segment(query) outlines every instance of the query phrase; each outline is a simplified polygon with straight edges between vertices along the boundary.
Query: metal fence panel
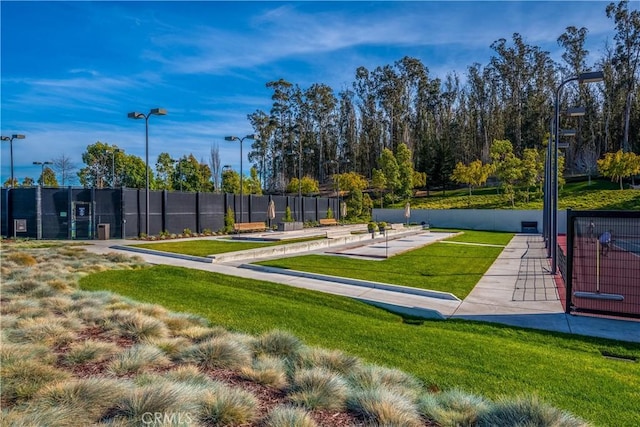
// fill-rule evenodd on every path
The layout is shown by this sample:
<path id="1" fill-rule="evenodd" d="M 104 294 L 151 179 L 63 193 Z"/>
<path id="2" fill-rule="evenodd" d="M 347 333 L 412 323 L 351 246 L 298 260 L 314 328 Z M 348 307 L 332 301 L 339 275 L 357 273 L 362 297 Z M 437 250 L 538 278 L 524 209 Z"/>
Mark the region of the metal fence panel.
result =
<path id="1" fill-rule="evenodd" d="M 577 212 L 569 211 L 567 229 L 567 270 L 566 274 L 567 296 L 567 311 L 609 314 L 628 317 L 640 317 L 640 211 L 589 211 Z"/>
<path id="2" fill-rule="evenodd" d="M 95 231 L 97 234 L 98 224 L 109 224 L 109 238 L 119 238 L 122 234 L 122 189 L 95 189 L 95 200 L 94 222 Z"/>
<path id="3" fill-rule="evenodd" d="M 207 229 L 213 231 L 218 231 L 224 229 L 225 205 L 225 194 L 200 193 L 199 205 L 200 223 L 201 231 Z"/>
<path id="4" fill-rule="evenodd" d="M 166 195 L 164 230 L 175 233 L 181 233 L 187 228 L 193 232 L 201 232 L 197 228 L 197 208 L 196 204 L 197 198 L 197 193 L 175 192 L 167 192 Z"/>

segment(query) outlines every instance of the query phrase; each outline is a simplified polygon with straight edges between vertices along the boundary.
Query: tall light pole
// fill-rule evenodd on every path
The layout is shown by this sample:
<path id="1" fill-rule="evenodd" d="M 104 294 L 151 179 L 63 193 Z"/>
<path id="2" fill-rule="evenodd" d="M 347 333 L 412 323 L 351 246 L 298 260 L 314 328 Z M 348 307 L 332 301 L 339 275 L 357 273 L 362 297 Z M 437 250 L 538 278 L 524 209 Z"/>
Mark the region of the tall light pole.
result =
<path id="1" fill-rule="evenodd" d="M 550 223 L 551 239 L 551 256 L 552 260 L 551 273 L 556 275 L 557 269 L 557 243 L 558 227 L 557 220 L 558 198 L 558 148 L 560 133 L 559 121 L 560 115 L 560 94 L 564 85 L 571 82 L 576 81 L 580 84 L 600 82 L 604 80 L 604 73 L 601 71 L 583 73 L 565 80 L 559 85 L 555 93 L 554 114 L 554 145 L 552 151 L 553 160 L 552 164 L 551 177 L 553 181 L 552 189 L 553 195 L 550 201 L 551 219 Z"/>
<path id="2" fill-rule="evenodd" d="M 36 165 L 41 165 L 41 170 L 40 185 L 43 186 L 44 186 L 44 169 L 46 165 L 51 165 L 54 163 L 50 161 L 38 162 L 40 161 L 34 161 L 33 164 Z"/>
<path id="3" fill-rule="evenodd" d="M 242 167 L 243 161 L 243 150 L 242 148 L 244 139 L 248 139 L 253 140 L 257 139 L 257 135 L 253 134 L 249 134 L 242 138 L 235 136 L 225 136 L 226 141 L 240 141 L 240 206 L 239 223 L 243 223 L 243 165 Z"/>
<path id="4" fill-rule="evenodd" d="M 1 135 L 0 140 L 5 141 L 9 141 L 10 145 L 10 170 L 11 176 L 10 187 L 12 188 L 14 185 L 14 168 L 13 151 L 13 147 L 12 143 L 14 139 L 25 139 L 25 135 L 21 134 L 14 134 L 10 137 L 6 136 L 2 136 Z"/>
<path id="5" fill-rule="evenodd" d="M 159 116 L 166 115 L 167 113 L 166 109 L 160 108 L 155 108 L 150 110 L 148 114 L 145 114 L 137 112 L 132 112 L 128 113 L 127 117 L 133 119 L 145 119 L 145 223 L 146 235 L 149 236 L 150 225 L 149 200 L 149 161 L 148 127 L 148 123 L 150 116 L 155 115 Z"/>

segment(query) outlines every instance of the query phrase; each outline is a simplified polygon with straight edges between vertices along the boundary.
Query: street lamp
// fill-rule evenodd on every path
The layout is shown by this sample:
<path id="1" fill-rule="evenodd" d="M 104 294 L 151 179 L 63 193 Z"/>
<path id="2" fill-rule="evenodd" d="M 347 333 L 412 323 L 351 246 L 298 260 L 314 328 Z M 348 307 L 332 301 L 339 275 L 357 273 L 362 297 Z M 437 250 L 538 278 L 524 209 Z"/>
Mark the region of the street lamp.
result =
<path id="1" fill-rule="evenodd" d="M 240 206 L 239 223 L 243 223 L 243 172 L 242 167 L 243 155 L 243 151 L 242 147 L 244 139 L 256 140 L 258 135 L 253 134 L 249 134 L 242 138 L 235 136 L 225 136 L 226 141 L 240 141 Z"/>
<path id="2" fill-rule="evenodd" d="M 34 161 L 33 164 L 36 165 L 41 165 L 41 170 L 40 185 L 43 186 L 44 186 L 44 169 L 46 165 L 51 165 L 54 163 L 50 161 L 38 162 L 40 161 Z"/>
<path id="3" fill-rule="evenodd" d="M 150 228 L 149 201 L 149 168 L 148 161 L 149 163 L 148 134 L 148 122 L 151 115 L 163 116 L 167 114 L 166 109 L 160 108 L 155 108 L 150 110 L 148 114 L 145 114 L 137 112 L 131 112 L 126 116 L 131 119 L 145 119 L 145 222 L 146 234 L 148 237 Z"/>
<path id="4" fill-rule="evenodd" d="M 0 140 L 5 141 L 9 141 L 10 145 L 10 170 L 11 176 L 10 187 L 14 187 L 14 168 L 13 151 L 13 147 L 12 143 L 14 139 L 25 139 L 25 135 L 21 134 L 14 134 L 10 137 L 6 136 L 2 136 L 1 135 Z"/>
<path id="5" fill-rule="evenodd" d="M 564 85 L 577 80 L 579 84 L 600 82 L 604 80 L 604 75 L 602 71 L 586 72 L 570 78 L 563 81 L 558 87 L 555 94 L 554 113 L 554 144 L 552 152 L 553 158 L 551 176 L 553 180 L 552 190 L 553 194 L 550 201 L 551 219 L 550 223 L 551 239 L 551 256 L 552 260 L 551 273 L 556 275 L 557 269 L 557 243 L 558 227 L 557 220 L 558 198 L 558 149 L 560 134 L 559 120 L 560 116 L 560 93 Z"/>

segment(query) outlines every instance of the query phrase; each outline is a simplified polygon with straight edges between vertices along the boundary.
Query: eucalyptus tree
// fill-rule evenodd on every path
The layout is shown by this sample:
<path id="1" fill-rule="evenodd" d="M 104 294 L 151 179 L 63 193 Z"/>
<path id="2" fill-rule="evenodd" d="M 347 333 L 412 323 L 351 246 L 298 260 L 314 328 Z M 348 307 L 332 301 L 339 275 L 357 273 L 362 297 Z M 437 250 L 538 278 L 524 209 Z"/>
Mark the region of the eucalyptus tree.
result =
<path id="1" fill-rule="evenodd" d="M 253 140 L 248 156 L 249 161 L 252 162 L 257 169 L 263 188 L 271 187 L 267 183 L 268 178 L 271 174 L 273 161 L 275 157 L 275 148 L 272 140 L 277 122 L 271 118 L 268 114 L 261 110 L 257 110 L 253 113 L 247 116 L 258 138 Z"/>
<path id="2" fill-rule="evenodd" d="M 354 171 L 368 175 L 372 168 L 367 164 L 363 164 L 363 157 L 361 147 L 358 143 L 358 119 L 354 99 L 355 93 L 349 89 L 341 91 L 338 95 L 339 101 L 336 121 L 337 125 L 338 150 L 344 158 L 349 159 L 353 165 Z"/>
<path id="3" fill-rule="evenodd" d="M 585 119 L 579 119 L 575 125 L 577 133 L 566 153 L 566 158 L 568 169 L 577 169 L 580 155 L 585 149 L 585 145 L 590 145 L 597 139 L 601 137 L 597 128 L 598 118 L 598 108 L 594 92 L 597 88 L 592 85 L 577 85 L 564 91 L 565 97 L 564 106 L 579 106 L 585 108 Z M 564 63 L 561 68 L 566 76 L 575 76 L 588 70 L 586 61 L 590 52 L 584 48 L 588 31 L 586 27 L 577 28 L 570 25 L 563 34 L 558 38 L 558 42 L 565 50 L 562 56 Z"/>
<path id="4" fill-rule="evenodd" d="M 312 84 L 304 93 L 304 97 L 309 110 L 310 115 L 313 120 L 312 126 L 317 136 L 316 153 L 317 163 L 317 173 L 318 179 L 322 182 L 324 178 L 323 167 L 327 160 L 333 160 L 337 158 L 337 146 L 334 144 L 338 141 L 332 138 L 327 141 L 326 134 L 326 130 L 333 127 L 333 119 L 338 101 L 332 90 L 328 85 L 322 84 Z"/>
<path id="5" fill-rule="evenodd" d="M 220 182 L 221 178 L 221 162 L 219 146 L 217 143 L 212 145 L 210 149 L 209 164 L 210 169 L 211 173 L 211 177 L 213 188 L 213 192 L 219 193 L 221 188 Z"/>
<path id="6" fill-rule="evenodd" d="M 615 40 L 615 49 L 613 65 L 618 71 L 620 79 L 619 83 L 625 100 L 623 118 L 623 128 L 622 151 L 628 151 L 632 148 L 629 140 L 632 106 L 634 102 L 633 98 L 636 93 L 634 89 L 637 84 L 638 74 L 640 67 L 640 10 L 629 10 L 628 0 L 622 0 L 618 4 L 610 3 L 606 8 L 607 17 L 614 20 L 616 29 Z M 636 136 L 640 129 L 636 129 Z"/>
<path id="7" fill-rule="evenodd" d="M 270 174 L 270 186 L 272 190 L 277 190 L 284 191 L 284 187 L 286 179 L 286 168 L 287 158 L 286 153 L 292 151 L 294 124 L 295 105 L 294 100 L 295 92 L 300 90 L 291 83 L 283 79 L 269 82 L 265 85 L 273 90 L 272 99 L 273 103 L 270 113 L 270 118 L 274 125 L 273 143 L 273 156 Z"/>
<path id="8" fill-rule="evenodd" d="M 358 161 L 367 166 L 365 168 L 375 165 L 382 152 L 384 147 L 383 130 L 380 125 L 384 118 L 378 109 L 376 103 L 376 86 L 371 74 L 367 68 L 362 66 L 357 68 L 356 73 L 356 78 L 353 84 L 354 91 L 357 96 L 357 102 L 358 112 L 360 119 L 360 132 L 358 140 L 360 147 L 361 159 Z"/>

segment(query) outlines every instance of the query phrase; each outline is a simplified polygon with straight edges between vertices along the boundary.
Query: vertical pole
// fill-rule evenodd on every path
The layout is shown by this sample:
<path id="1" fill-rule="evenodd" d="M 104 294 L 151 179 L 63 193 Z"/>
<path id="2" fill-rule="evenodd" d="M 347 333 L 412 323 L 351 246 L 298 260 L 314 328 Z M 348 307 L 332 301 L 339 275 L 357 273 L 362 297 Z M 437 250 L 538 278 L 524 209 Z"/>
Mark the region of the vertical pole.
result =
<path id="1" fill-rule="evenodd" d="M 244 138 L 240 138 L 240 217 L 239 215 L 240 221 L 238 222 L 242 223 L 243 221 L 243 142 Z"/>
<path id="2" fill-rule="evenodd" d="M 571 210 L 567 209 L 567 253 L 566 266 L 565 289 L 565 313 L 570 314 L 572 305 L 573 271 L 574 244 L 575 232 L 574 221 L 575 223 L 575 218 Z"/>
<path id="3" fill-rule="evenodd" d="M 42 195 L 42 186 L 37 186 L 36 189 L 36 239 L 41 241 L 42 237 L 42 199 L 41 201 Z M 14 234 L 15 232 L 15 224 L 14 226 Z"/>
<path id="4" fill-rule="evenodd" d="M 145 193 L 145 227 L 147 238 L 150 234 L 150 216 L 149 207 L 150 203 L 149 192 L 149 168 L 148 161 L 149 163 L 148 130 L 148 122 L 150 114 L 145 115 L 145 185 L 146 190 Z"/>
<path id="5" fill-rule="evenodd" d="M 11 179 L 10 188 L 13 188 L 14 186 L 14 166 L 13 151 L 13 147 L 12 140 L 13 142 L 13 137 L 11 137 L 10 142 L 10 163 L 11 175 Z"/>

